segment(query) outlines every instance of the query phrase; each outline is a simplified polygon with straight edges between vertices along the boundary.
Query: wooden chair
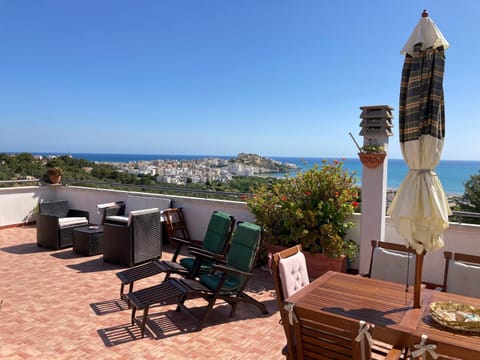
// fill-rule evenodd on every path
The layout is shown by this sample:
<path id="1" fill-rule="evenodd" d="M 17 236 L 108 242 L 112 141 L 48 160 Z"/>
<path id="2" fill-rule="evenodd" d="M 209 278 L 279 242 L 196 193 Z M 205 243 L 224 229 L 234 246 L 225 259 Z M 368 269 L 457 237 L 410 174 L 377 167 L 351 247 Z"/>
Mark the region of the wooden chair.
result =
<path id="1" fill-rule="evenodd" d="M 165 277 L 164 281 L 168 279 L 170 275 L 174 273 L 189 277 L 193 277 L 200 272 L 205 272 L 210 270 L 212 261 L 208 259 L 204 260 L 202 259 L 197 261 L 196 257 L 186 257 L 177 262 L 177 258 L 181 249 L 181 245 L 188 245 L 190 249 L 196 249 L 209 255 L 209 258 L 216 257 L 217 261 L 225 260 L 224 255 L 228 248 L 235 222 L 235 218 L 228 213 L 217 211 L 213 212 L 206 231 L 203 242 L 199 245 L 191 240 L 187 231 L 181 208 L 166 209 L 168 215 L 164 217 L 167 224 L 167 234 L 171 235 L 170 239 L 178 244 L 171 261 L 157 259 L 142 265 L 116 273 L 121 282 L 120 293 L 121 298 L 126 299 L 124 292 L 125 285 L 129 285 L 128 293 L 132 292 L 135 281 L 159 274 L 164 273 Z M 186 236 L 186 238 L 182 238 L 177 235 Z"/>
<path id="2" fill-rule="evenodd" d="M 454 293 L 462 295 L 480 298 L 480 256 L 467 254 L 449 252 L 445 250 L 444 255 L 446 261 L 444 272 L 443 287 L 442 291 Z"/>
<path id="3" fill-rule="evenodd" d="M 441 338 L 433 336 L 429 337 L 418 332 L 414 332 L 406 333 L 405 331 L 402 341 L 410 349 L 410 359 L 433 360 L 478 360 L 478 352 L 475 350 L 445 342 Z"/>
<path id="4" fill-rule="evenodd" d="M 132 324 L 134 324 L 136 310 L 144 309 L 141 329 L 143 338 L 149 307 L 154 304 L 160 304 L 170 299 L 176 299 L 179 307 L 188 310 L 185 303 L 188 299 L 203 297 L 208 303 L 203 319 L 199 319 L 199 330 L 203 327 L 217 301 L 222 300 L 231 305 L 230 317 L 234 317 L 239 302 L 255 305 L 265 314 L 269 313 L 264 304 L 249 296 L 244 291 L 248 281 L 251 277 L 261 243 L 262 231 L 259 226 L 246 222 L 241 222 L 236 227 L 226 259 L 225 264 L 212 264 L 213 272 L 199 275 L 198 280 L 185 278 L 172 278 L 167 281 L 157 285 L 126 294 L 127 299 L 132 305 Z M 199 252 L 197 256 L 203 256 Z"/>
<path id="5" fill-rule="evenodd" d="M 297 359 L 353 360 L 366 360 L 375 358 L 372 354 L 372 333 L 374 326 L 365 322 L 339 316 L 338 315 L 315 311 L 310 309 L 303 309 L 293 306 L 293 310 L 294 314 L 293 323 L 296 342 L 296 351 Z M 380 358 L 392 360 L 401 358 L 403 352 L 394 348 L 387 354 Z"/>
<path id="6" fill-rule="evenodd" d="M 390 347 L 387 349 L 379 347 L 377 342 L 374 341 L 375 325 L 345 317 L 333 313 L 321 312 L 310 309 L 302 309 L 290 304 L 289 308 L 293 313 L 292 318 L 296 342 L 296 356 L 294 359 L 357 360 L 367 360 L 371 359 L 380 360 L 394 360 L 405 359 L 405 352 L 402 347 Z"/>
<path id="7" fill-rule="evenodd" d="M 285 335 L 287 340 L 287 345 L 282 349 L 282 353 L 289 359 L 295 359 L 295 347 L 293 337 L 293 327 L 289 324 L 288 317 L 288 313 L 285 309 L 285 299 L 304 286 L 309 285 L 309 280 L 305 257 L 303 254 L 301 244 L 273 254 L 272 257 L 272 271 L 276 293 L 277 302 L 281 318 L 280 322 L 283 326 Z M 286 282 L 291 282 L 293 286 L 287 286 Z M 293 268 L 290 267 L 294 264 L 298 265 Z"/>
<path id="8" fill-rule="evenodd" d="M 178 243 L 175 239 L 185 240 L 189 245 L 193 243 L 192 242 L 185 220 L 183 212 L 183 208 L 169 208 L 162 211 L 163 216 L 164 224 L 169 242 L 173 246 L 177 249 L 183 242 Z M 172 261 L 176 261 L 180 249 L 174 253 L 175 255 Z"/>
<path id="9" fill-rule="evenodd" d="M 366 277 L 406 284 L 408 279 L 408 284 L 414 284 L 415 270 L 415 251 L 412 247 L 407 248 L 405 245 L 381 241 L 373 240 L 371 242 L 372 248 L 369 271 Z"/>

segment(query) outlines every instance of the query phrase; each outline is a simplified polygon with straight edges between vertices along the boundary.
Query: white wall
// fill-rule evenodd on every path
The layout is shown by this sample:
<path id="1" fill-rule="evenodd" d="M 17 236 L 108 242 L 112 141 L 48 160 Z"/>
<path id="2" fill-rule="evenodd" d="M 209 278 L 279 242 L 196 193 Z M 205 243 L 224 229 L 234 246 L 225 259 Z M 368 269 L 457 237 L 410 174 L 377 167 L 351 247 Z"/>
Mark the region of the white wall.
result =
<path id="1" fill-rule="evenodd" d="M 40 199 L 53 200 L 56 198 L 56 192 L 57 186 L 30 186 L 26 187 L 0 188 L 0 227 L 16 224 L 21 224 L 36 220 L 35 214 L 38 210 L 38 203 Z"/>
<path id="2" fill-rule="evenodd" d="M 190 234 L 191 238 L 194 239 L 202 240 L 212 213 L 214 210 L 223 211 L 232 215 L 236 218 L 237 221 L 244 221 L 253 222 L 254 218 L 244 202 L 209 199 L 203 199 L 188 197 L 170 196 L 173 207 L 182 207 Z"/>
<path id="3" fill-rule="evenodd" d="M 115 201 L 126 201 L 129 194 L 147 196 L 144 192 L 140 193 L 79 187 L 53 186 L 37 186 L 32 187 L 0 188 L 0 227 L 21 224 L 35 219 L 33 213 L 36 209 L 39 200 L 68 200 L 71 208 L 88 210 L 90 214 L 90 221 L 94 223 L 100 222 L 102 216 L 96 212 L 96 204 Z M 183 207 L 187 223 L 193 239 L 202 239 L 212 212 L 217 209 L 234 215 L 238 221 L 248 221 L 253 222 L 254 218 L 244 202 L 196 198 L 155 194 L 147 194 L 153 197 L 171 198 L 173 207 Z M 444 234 L 445 246 L 441 251 L 428 253 L 424 259 L 423 277 L 424 281 L 441 284 L 443 280 L 444 263 L 443 250 L 480 255 L 480 226 L 476 225 L 457 224 L 451 223 L 449 228 Z M 388 216 L 386 220 L 385 237 L 386 241 L 404 244 L 403 240 L 398 234 Z M 347 236 L 360 244 L 360 214 L 355 214 L 349 219 L 356 224 L 354 228 L 350 229 Z M 353 268 L 360 268 L 359 259 L 352 263 Z"/>

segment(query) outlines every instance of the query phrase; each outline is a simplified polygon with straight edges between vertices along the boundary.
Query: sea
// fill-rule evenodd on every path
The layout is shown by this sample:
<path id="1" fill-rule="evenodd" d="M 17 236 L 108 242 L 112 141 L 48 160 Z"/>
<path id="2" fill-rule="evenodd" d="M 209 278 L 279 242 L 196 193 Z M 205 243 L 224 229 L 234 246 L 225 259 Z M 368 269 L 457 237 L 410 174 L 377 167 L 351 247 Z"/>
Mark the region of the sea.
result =
<path id="1" fill-rule="evenodd" d="M 441 160 L 436 170 L 445 192 L 450 195 L 463 195 L 465 187 L 465 182 L 469 179 L 471 175 L 478 175 L 480 171 L 480 161 L 446 160 Z M 75 158 L 99 162 L 117 162 L 122 163 L 136 161 L 171 160 L 188 160 L 208 158 L 215 158 L 228 159 L 236 157 L 236 155 L 176 155 L 154 154 L 119 154 L 97 153 L 69 153 L 69 155 Z M 294 164 L 298 167 L 298 171 L 306 170 L 317 164 L 321 165 L 322 161 L 332 161 L 337 160 L 342 161 L 346 170 L 354 172 L 358 179 L 358 183 L 361 184 L 362 172 L 362 164 L 358 158 L 345 158 L 281 157 L 269 156 L 267 157 L 282 162 Z M 387 187 L 394 190 L 399 188 L 408 171 L 408 168 L 403 159 L 388 159 L 388 168 Z M 51 155 L 66 155 L 55 153 L 31 153 L 34 155 L 53 156 Z M 272 174 L 272 176 L 285 176 L 285 174 Z"/>

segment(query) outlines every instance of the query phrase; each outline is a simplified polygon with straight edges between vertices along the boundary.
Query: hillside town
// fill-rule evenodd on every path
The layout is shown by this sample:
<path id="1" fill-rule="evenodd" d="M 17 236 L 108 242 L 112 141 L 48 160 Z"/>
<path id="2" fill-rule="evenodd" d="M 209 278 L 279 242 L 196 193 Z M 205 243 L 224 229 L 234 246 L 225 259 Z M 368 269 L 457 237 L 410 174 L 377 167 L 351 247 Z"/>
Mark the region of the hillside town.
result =
<path id="1" fill-rule="evenodd" d="M 250 154 L 240 153 L 236 158 L 228 159 L 214 158 L 210 158 L 187 160 L 169 160 L 137 161 L 125 163 L 109 163 L 120 171 L 132 174 L 155 176 L 157 181 L 180 185 L 188 183 L 227 182 L 231 180 L 233 176 L 259 176 L 278 173 L 283 173 L 297 170 L 297 166 L 293 164 L 281 162 L 254 154 Z"/>

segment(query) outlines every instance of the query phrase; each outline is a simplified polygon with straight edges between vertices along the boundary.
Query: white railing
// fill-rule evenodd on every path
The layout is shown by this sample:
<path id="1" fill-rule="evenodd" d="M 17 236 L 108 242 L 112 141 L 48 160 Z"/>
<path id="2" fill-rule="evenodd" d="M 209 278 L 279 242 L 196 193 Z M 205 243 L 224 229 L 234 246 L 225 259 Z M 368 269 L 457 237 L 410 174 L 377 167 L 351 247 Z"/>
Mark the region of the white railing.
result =
<path id="1" fill-rule="evenodd" d="M 69 201 L 71 208 L 86 210 L 90 211 L 90 221 L 94 223 L 100 222 L 101 218 L 96 209 L 96 204 L 114 201 L 126 201 L 128 196 L 134 194 L 147 196 L 168 198 L 172 200 L 172 206 L 184 208 L 188 225 L 192 238 L 201 239 L 205 231 L 205 228 L 212 211 L 220 210 L 233 214 L 238 220 L 247 221 L 254 221 L 254 218 L 244 202 L 239 201 L 219 200 L 159 194 L 151 194 L 70 186 L 52 185 L 48 186 L 30 186 L 7 188 L 0 188 L 0 228 L 35 221 L 39 201 L 44 201 L 61 199 Z M 480 255 L 480 225 L 450 223 L 450 227 L 444 234 L 445 246 L 442 250 Z M 423 280 L 432 283 L 441 284 L 443 280 L 443 270 L 444 264 L 443 251 L 428 253 L 424 259 Z M 392 242 L 403 243 L 402 239 L 395 230 L 389 218 L 386 218 L 385 240 Z M 354 214 L 351 220 L 357 225 L 348 232 L 348 237 L 359 243 L 360 239 L 360 214 Z M 359 264 L 359 259 L 352 263 L 352 267 L 357 269 L 365 267 L 366 264 Z M 360 251 L 370 251 L 370 247 L 364 248 Z"/>

